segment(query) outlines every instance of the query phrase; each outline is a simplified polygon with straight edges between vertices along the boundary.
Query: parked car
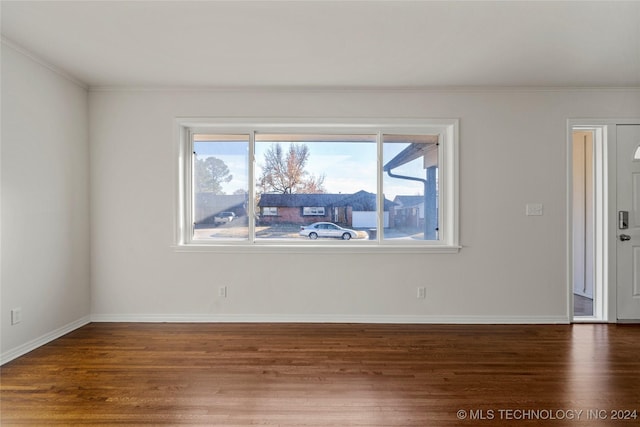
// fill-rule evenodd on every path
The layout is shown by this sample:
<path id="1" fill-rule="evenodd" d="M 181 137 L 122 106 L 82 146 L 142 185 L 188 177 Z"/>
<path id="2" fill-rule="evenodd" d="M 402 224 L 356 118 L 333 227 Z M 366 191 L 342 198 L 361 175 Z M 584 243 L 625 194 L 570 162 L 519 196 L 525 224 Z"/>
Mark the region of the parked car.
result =
<path id="1" fill-rule="evenodd" d="M 349 240 L 357 237 L 357 232 L 353 230 L 341 227 L 333 223 L 325 222 L 318 222 L 305 226 L 301 226 L 299 233 L 301 235 L 306 236 L 313 240 L 317 239 L 319 237 L 329 237 L 340 238 L 344 240 Z"/>
<path id="2" fill-rule="evenodd" d="M 217 224 L 229 223 L 230 222 L 235 218 L 235 213 L 231 212 L 221 212 L 215 216 L 214 219 L 214 223 Z"/>

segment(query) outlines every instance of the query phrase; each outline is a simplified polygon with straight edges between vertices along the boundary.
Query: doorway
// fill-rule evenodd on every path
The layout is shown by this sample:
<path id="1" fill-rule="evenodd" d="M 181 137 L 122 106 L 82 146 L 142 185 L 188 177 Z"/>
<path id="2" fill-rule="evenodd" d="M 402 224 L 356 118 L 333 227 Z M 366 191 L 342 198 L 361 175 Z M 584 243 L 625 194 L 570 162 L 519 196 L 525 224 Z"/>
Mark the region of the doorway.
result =
<path id="1" fill-rule="evenodd" d="M 571 179 L 572 272 L 572 281 L 571 308 L 574 322 L 587 321 L 602 321 L 606 320 L 604 287 L 605 281 L 606 225 L 606 160 L 603 126 L 572 126 L 571 133 L 572 172 Z"/>

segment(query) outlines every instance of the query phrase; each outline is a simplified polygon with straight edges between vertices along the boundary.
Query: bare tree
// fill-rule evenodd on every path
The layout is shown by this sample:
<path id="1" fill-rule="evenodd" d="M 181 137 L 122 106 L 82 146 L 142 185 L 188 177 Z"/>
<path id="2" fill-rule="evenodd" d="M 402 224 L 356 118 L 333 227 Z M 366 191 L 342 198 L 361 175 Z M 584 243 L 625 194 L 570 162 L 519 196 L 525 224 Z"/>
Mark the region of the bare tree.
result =
<path id="1" fill-rule="evenodd" d="M 265 152 L 264 165 L 262 165 L 262 172 L 259 178 L 259 184 L 263 193 L 273 192 L 285 194 L 300 193 L 325 193 L 323 185 L 325 177 L 324 174 L 318 177 L 316 177 L 305 170 L 310 154 L 309 147 L 305 144 L 291 144 L 286 154 L 279 143 L 275 143 Z"/>

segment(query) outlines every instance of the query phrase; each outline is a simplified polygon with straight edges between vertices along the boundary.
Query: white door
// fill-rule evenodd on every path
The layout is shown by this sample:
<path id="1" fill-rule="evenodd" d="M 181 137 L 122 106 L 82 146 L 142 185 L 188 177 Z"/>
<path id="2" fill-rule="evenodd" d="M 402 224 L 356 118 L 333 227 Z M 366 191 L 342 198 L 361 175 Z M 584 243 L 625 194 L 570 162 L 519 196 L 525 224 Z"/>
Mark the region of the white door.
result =
<path id="1" fill-rule="evenodd" d="M 619 320 L 640 320 L 640 125 L 617 125 L 617 209 L 618 213 L 617 224 L 617 316 Z M 628 212 L 628 220 L 622 225 L 623 219 L 624 212 Z"/>

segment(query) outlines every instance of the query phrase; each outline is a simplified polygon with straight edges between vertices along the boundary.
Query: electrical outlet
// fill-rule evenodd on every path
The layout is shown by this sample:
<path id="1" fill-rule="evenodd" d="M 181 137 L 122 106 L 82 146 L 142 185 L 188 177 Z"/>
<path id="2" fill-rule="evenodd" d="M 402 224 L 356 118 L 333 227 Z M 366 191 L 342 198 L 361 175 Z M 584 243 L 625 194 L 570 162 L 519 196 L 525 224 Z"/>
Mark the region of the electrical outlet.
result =
<path id="1" fill-rule="evenodd" d="M 417 287 L 417 298 L 420 299 L 425 299 L 426 297 L 426 287 Z"/>
<path id="2" fill-rule="evenodd" d="M 227 286 L 221 286 L 219 287 L 218 296 L 222 298 L 226 298 L 227 296 Z"/>
<path id="3" fill-rule="evenodd" d="M 15 308 L 11 310 L 11 325 L 15 325 L 20 323 L 22 319 L 22 315 L 21 308 Z"/>
<path id="4" fill-rule="evenodd" d="M 526 205 L 526 215 L 529 216 L 542 216 L 544 211 L 543 205 L 539 203 L 531 203 Z"/>

